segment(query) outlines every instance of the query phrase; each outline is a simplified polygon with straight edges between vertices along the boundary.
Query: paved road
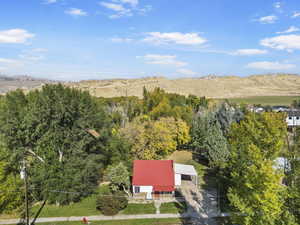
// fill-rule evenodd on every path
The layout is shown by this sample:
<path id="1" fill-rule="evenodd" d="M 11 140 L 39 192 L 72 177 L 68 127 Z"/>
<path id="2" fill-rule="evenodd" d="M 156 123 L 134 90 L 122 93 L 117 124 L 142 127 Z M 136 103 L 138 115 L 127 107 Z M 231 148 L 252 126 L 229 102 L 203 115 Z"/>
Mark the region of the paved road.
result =
<path id="1" fill-rule="evenodd" d="M 94 221 L 115 220 L 123 220 L 142 219 L 146 219 L 155 218 L 159 219 L 164 218 L 182 218 L 189 217 L 189 215 L 185 214 L 143 214 L 139 215 L 126 215 L 106 216 L 91 216 L 85 217 L 90 221 Z M 36 222 L 38 223 L 47 222 L 53 222 L 74 221 L 82 221 L 83 217 L 53 217 L 51 218 L 38 218 Z M 0 220 L 0 225 L 7 224 L 17 224 L 19 221 L 19 219 L 10 219 L 8 220 Z"/>

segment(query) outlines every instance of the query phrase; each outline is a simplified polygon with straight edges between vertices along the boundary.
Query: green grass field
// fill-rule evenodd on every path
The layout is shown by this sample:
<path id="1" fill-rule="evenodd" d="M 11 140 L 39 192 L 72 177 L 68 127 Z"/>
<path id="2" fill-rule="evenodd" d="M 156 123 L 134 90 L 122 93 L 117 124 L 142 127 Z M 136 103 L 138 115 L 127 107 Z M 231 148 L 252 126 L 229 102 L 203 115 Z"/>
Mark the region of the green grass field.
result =
<path id="1" fill-rule="evenodd" d="M 84 199 L 80 202 L 64 206 L 48 205 L 45 206 L 41 213 L 39 217 L 59 217 L 80 216 L 84 216 L 101 215 L 100 211 L 96 210 L 96 195 L 93 195 L 89 197 Z M 34 213 L 38 210 L 40 206 L 37 205 L 32 208 L 32 212 Z"/>
<path id="2" fill-rule="evenodd" d="M 80 202 L 65 206 L 46 205 L 42 211 L 39 217 L 60 217 L 81 216 L 87 216 L 100 215 L 101 213 L 100 211 L 96 210 L 95 205 L 96 198 L 93 196 L 85 199 Z M 125 209 L 120 212 L 120 214 L 130 215 L 139 214 L 155 214 L 156 210 L 153 203 L 147 204 L 138 204 L 130 203 Z M 175 203 L 169 203 L 165 204 L 162 204 L 161 209 L 161 213 L 179 213 L 185 210 L 184 205 Z M 32 213 L 36 213 L 39 207 L 38 205 L 32 208 Z"/>
<path id="3" fill-rule="evenodd" d="M 172 202 L 168 203 L 162 203 L 162 204 L 160 208 L 160 213 L 182 213 L 186 212 L 187 208 L 187 206 L 185 202 Z"/>
<path id="4" fill-rule="evenodd" d="M 155 214 L 156 210 L 153 203 L 151 204 L 137 204 L 131 203 L 133 204 L 129 204 L 125 209 L 120 212 L 122 214 L 130 215 L 131 214 Z"/>
<path id="5" fill-rule="evenodd" d="M 177 219 L 172 218 L 168 219 L 145 219 L 129 220 L 125 220 L 105 221 L 92 221 L 91 220 L 90 225 L 177 225 L 182 224 L 180 219 Z M 43 223 L 39 223 L 37 224 L 48 225 L 82 225 L 84 224 L 80 221 L 76 221 L 78 222 L 59 222 Z"/>
<path id="6" fill-rule="evenodd" d="M 255 96 L 253 97 L 237 98 L 233 98 L 227 99 L 231 102 L 236 103 L 257 104 L 266 105 L 272 105 L 270 106 L 277 105 L 284 105 L 289 106 L 295 100 L 300 100 L 300 96 Z"/>

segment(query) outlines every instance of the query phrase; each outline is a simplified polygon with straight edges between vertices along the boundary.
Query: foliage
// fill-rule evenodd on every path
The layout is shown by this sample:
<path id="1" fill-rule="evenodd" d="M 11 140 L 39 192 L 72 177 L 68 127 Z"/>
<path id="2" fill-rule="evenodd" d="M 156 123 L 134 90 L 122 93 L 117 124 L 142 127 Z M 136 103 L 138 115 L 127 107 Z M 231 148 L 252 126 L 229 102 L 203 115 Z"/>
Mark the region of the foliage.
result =
<path id="1" fill-rule="evenodd" d="M 205 114 L 196 116 L 194 120 L 191 131 L 192 140 L 191 141 L 191 146 L 195 153 L 195 158 L 199 160 L 202 157 L 206 158 L 209 162 L 210 167 L 224 167 L 227 160 L 229 156 L 229 152 L 227 144 L 227 141 L 222 132 L 221 127 L 214 113 L 203 113 Z"/>
<path id="2" fill-rule="evenodd" d="M 283 196 L 280 195 L 284 190 L 280 183 L 282 175 L 273 168 L 274 160 L 280 153 L 284 145 L 286 126 L 281 114 L 272 113 L 256 114 L 252 113 L 247 115 L 242 122 L 233 124 L 230 133 L 231 156 L 227 170 L 231 171 L 230 176 L 230 180 L 231 184 L 228 193 L 228 197 L 232 206 L 238 211 L 232 220 L 237 224 L 252 225 L 263 225 L 274 224 L 280 216 L 283 205 Z"/>
<path id="3" fill-rule="evenodd" d="M 208 105 L 208 101 L 205 97 L 199 98 L 193 95 L 189 95 L 188 97 L 183 96 L 183 95 L 167 93 L 162 89 L 156 87 L 151 93 L 144 87 L 143 96 L 143 108 L 144 114 L 149 115 L 152 119 L 156 120 L 161 117 L 173 117 L 177 119 L 181 119 L 190 124 L 192 120 L 193 113 L 198 111 L 200 107 L 206 108 Z"/>
<path id="4" fill-rule="evenodd" d="M 147 116 L 136 118 L 133 122 L 128 124 L 120 131 L 122 135 L 128 139 L 132 145 L 132 154 L 134 158 L 139 159 L 160 159 L 165 157 L 175 151 L 178 146 L 188 143 L 190 139 L 189 132 L 189 128 L 185 122 L 179 119 L 177 121 L 173 118 L 161 118 L 155 121 L 150 120 Z"/>
<path id="5" fill-rule="evenodd" d="M 244 113 L 237 107 L 235 107 L 231 105 L 227 102 L 223 102 L 220 107 L 217 111 L 216 113 L 216 117 L 221 127 L 221 129 L 225 135 L 228 133 L 230 127 L 233 122 L 238 122 L 243 119 L 244 115 Z"/>
<path id="6" fill-rule="evenodd" d="M 40 90 L 32 91 L 26 96 L 20 91 L 12 92 L 5 96 L 4 103 L 0 110 L 0 131 L 3 135 L 9 152 L 10 160 L 10 169 L 14 174 L 18 174 L 20 169 L 20 164 L 26 154 L 29 171 L 30 185 L 34 190 L 35 199 L 43 200 L 47 195 L 49 202 L 65 204 L 75 201 L 92 193 L 95 189 L 100 178 L 100 171 L 104 169 L 107 165 L 126 157 L 126 150 L 120 148 L 121 144 L 112 144 L 111 128 L 112 124 L 108 115 L 100 104 L 86 92 L 64 87 L 61 85 L 46 85 Z M 33 154 L 28 155 L 29 149 L 43 159 L 45 163 L 40 162 Z M 93 130 L 100 134 L 100 137 L 95 137 L 88 131 Z M 56 190 L 71 192 L 76 192 L 79 194 L 70 194 L 58 192 Z"/>
<path id="7" fill-rule="evenodd" d="M 300 223 L 300 128 L 296 128 L 291 136 L 290 144 L 290 148 L 287 157 L 290 167 L 290 168 L 287 172 L 286 182 L 288 187 L 288 191 L 289 195 L 286 201 L 286 207 L 289 212 L 296 218 L 298 223 Z"/>
<path id="8" fill-rule="evenodd" d="M 9 171 L 9 165 L 7 161 L 8 156 L 6 147 L 4 143 L 3 142 L 2 137 L 0 137 L 0 213 L 10 213 L 13 211 L 15 211 L 20 208 L 23 204 L 24 191 L 22 190 L 23 186 L 23 183 L 18 175 L 16 176 Z"/>
<path id="9" fill-rule="evenodd" d="M 109 215 L 107 216 L 115 215 L 121 210 L 127 207 L 128 203 L 128 201 L 126 197 L 123 192 L 119 191 L 116 192 L 112 194 L 111 192 L 104 192 L 98 195 L 96 202 L 96 208 L 101 211 L 104 215 Z"/>
<path id="10" fill-rule="evenodd" d="M 111 188 L 113 192 L 120 190 L 121 187 L 129 196 L 129 194 L 130 180 L 129 181 L 130 176 L 128 171 L 127 169 L 121 161 L 120 163 L 114 166 L 113 165 L 109 166 L 108 166 L 106 174 L 107 180 L 110 181 Z"/>

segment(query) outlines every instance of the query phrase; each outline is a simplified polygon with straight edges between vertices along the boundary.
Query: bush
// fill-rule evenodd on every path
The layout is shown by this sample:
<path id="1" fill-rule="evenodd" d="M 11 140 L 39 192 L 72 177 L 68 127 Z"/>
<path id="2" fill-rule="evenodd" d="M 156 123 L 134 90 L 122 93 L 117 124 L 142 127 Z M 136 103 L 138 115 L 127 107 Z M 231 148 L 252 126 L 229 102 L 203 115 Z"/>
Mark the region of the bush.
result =
<path id="1" fill-rule="evenodd" d="M 113 193 L 111 192 L 104 191 L 98 195 L 96 202 L 96 208 L 101 211 L 104 215 L 106 215 L 110 216 L 115 215 L 121 210 L 127 207 L 128 203 L 128 201 L 124 193 L 120 191 L 118 192 Z"/>

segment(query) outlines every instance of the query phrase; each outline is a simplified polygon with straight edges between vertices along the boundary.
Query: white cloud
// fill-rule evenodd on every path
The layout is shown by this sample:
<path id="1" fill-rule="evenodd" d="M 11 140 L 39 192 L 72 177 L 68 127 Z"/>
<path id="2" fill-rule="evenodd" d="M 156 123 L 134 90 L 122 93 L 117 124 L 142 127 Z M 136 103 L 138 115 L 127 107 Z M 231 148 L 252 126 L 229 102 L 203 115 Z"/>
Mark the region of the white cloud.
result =
<path id="1" fill-rule="evenodd" d="M 34 48 L 36 49 L 31 49 L 31 52 L 42 53 L 48 52 L 48 49 L 44 48 Z"/>
<path id="2" fill-rule="evenodd" d="M 151 54 L 147 54 L 147 55 L 140 57 L 136 57 L 139 58 L 143 58 L 146 62 L 148 64 L 152 64 L 169 65 L 173 65 L 177 67 L 179 67 L 186 66 L 187 64 L 186 62 L 178 61 L 176 55 L 165 55 Z"/>
<path id="3" fill-rule="evenodd" d="M 18 60 L 14 59 L 2 58 L 0 58 L 0 65 L 1 67 L 6 69 L 18 67 L 22 65 L 22 62 Z"/>
<path id="4" fill-rule="evenodd" d="M 236 50 L 237 51 L 230 53 L 233 55 L 260 55 L 268 53 L 268 51 L 267 50 L 255 49 L 240 49 Z"/>
<path id="5" fill-rule="evenodd" d="M 105 1 L 99 2 L 99 5 L 115 12 L 114 14 L 108 16 L 109 18 L 114 19 L 124 17 L 128 17 L 132 16 L 136 13 L 138 13 L 140 15 L 144 15 L 151 10 L 152 10 L 152 6 L 150 5 L 146 5 L 143 7 L 138 7 L 139 1 L 140 0 L 112 0 L 110 1 Z"/>
<path id="6" fill-rule="evenodd" d="M 139 1 L 137 0 L 120 0 L 120 2 L 129 4 L 133 7 L 136 7 L 138 5 Z"/>
<path id="7" fill-rule="evenodd" d="M 279 32 L 275 32 L 278 34 L 292 33 L 295 32 L 299 31 L 300 29 L 294 26 L 290 26 L 287 30 Z"/>
<path id="8" fill-rule="evenodd" d="M 29 39 L 34 37 L 35 35 L 31 33 L 30 34 L 27 30 L 21 29 L 9 29 L 11 30 L 6 30 L 0 31 L 0 43 L 24 43 Z"/>
<path id="9" fill-rule="evenodd" d="M 172 44 L 191 45 L 200 45 L 207 42 L 207 40 L 199 35 L 198 33 L 187 33 L 173 32 L 169 33 L 153 32 L 149 32 L 147 37 L 142 40 L 148 42 L 155 44 Z"/>
<path id="10" fill-rule="evenodd" d="M 260 44 L 266 47 L 267 47 L 280 50 L 286 50 L 290 52 L 297 49 L 300 49 L 300 35 L 294 35 L 290 34 L 292 35 L 282 35 L 270 38 L 266 38 L 260 41 Z"/>
<path id="11" fill-rule="evenodd" d="M 279 9 L 282 7 L 282 3 L 280 2 L 276 2 L 273 4 L 274 8 Z"/>
<path id="12" fill-rule="evenodd" d="M 129 16 L 133 16 L 132 10 L 130 8 L 126 8 L 121 4 L 112 3 L 108 2 L 100 2 L 99 4 L 104 7 L 108 9 L 112 10 L 116 12 L 116 14 L 113 14 L 109 16 L 109 18 L 114 19 L 126 16 L 129 17 Z"/>
<path id="13" fill-rule="evenodd" d="M 270 24 L 275 23 L 278 18 L 278 17 L 274 15 L 270 15 L 268 16 L 262 17 L 257 20 L 258 21 L 263 24 Z"/>
<path id="14" fill-rule="evenodd" d="M 0 58 L 0 63 L 5 64 L 14 64 L 18 62 L 18 61 L 14 59 Z"/>
<path id="15" fill-rule="evenodd" d="M 48 4 L 52 4 L 57 2 L 57 0 L 45 0 L 45 3 Z"/>
<path id="16" fill-rule="evenodd" d="M 44 59 L 45 57 L 42 55 L 26 54 L 21 54 L 20 53 L 19 58 L 23 59 L 27 61 L 39 61 Z"/>
<path id="17" fill-rule="evenodd" d="M 183 68 L 179 69 L 178 68 L 177 72 L 185 75 L 192 75 L 190 76 L 195 75 L 197 74 L 197 73 L 191 70 Z"/>
<path id="18" fill-rule="evenodd" d="M 300 12 L 294 12 L 292 16 L 292 18 L 295 18 L 300 17 Z"/>
<path id="19" fill-rule="evenodd" d="M 73 16 L 87 16 L 87 12 L 86 12 L 81 9 L 75 8 L 71 8 L 67 10 L 66 9 L 65 13 Z"/>
<path id="20" fill-rule="evenodd" d="M 285 64 L 278 62 L 263 61 L 259 62 L 254 62 L 250 63 L 245 67 L 253 69 L 270 70 L 287 70 L 292 69 L 296 67 L 296 65 L 292 64 Z"/>
<path id="21" fill-rule="evenodd" d="M 117 43 L 128 43 L 133 41 L 133 39 L 129 38 L 121 38 L 115 37 L 117 38 L 112 38 L 111 41 Z"/>
<path id="22" fill-rule="evenodd" d="M 124 5 L 118 4 L 107 2 L 100 2 L 99 4 L 103 6 L 104 7 L 105 7 L 114 11 L 120 12 L 125 10 L 126 9 L 122 6 Z"/>

